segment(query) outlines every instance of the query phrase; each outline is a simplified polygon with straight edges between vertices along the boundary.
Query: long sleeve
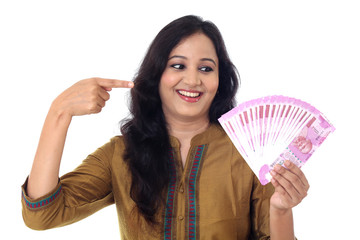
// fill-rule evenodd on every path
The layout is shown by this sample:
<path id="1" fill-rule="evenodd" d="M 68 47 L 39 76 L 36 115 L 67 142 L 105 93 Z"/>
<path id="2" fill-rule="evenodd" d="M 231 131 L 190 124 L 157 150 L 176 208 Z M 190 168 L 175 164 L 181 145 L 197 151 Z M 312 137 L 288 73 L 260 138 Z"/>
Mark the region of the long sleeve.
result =
<path id="1" fill-rule="evenodd" d="M 114 150 L 114 140 L 100 148 L 90 155 L 73 171 L 61 177 L 58 184 L 53 191 L 42 197 L 37 199 L 31 199 L 26 195 L 27 179 L 22 187 L 22 213 L 25 224 L 32 229 L 41 230 L 67 225 L 80 220 L 113 203 L 114 203 L 111 180 L 112 177 L 110 164 Z"/>

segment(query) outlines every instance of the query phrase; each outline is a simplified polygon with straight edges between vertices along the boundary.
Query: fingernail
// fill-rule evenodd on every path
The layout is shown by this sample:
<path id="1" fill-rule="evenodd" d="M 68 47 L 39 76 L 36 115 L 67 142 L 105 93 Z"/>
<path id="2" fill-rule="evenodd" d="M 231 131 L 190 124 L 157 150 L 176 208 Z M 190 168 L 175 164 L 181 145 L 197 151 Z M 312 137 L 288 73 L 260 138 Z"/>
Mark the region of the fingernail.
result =
<path id="1" fill-rule="evenodd" d="M 128 85 L 128 87 L 132 88 L 134 85 L 134 83 L 133 82 L 129 82 Z"/>
<path id="2" fill-rule="evenodd" d="M 277 164 L 274 166 L 274 168 L 277 172 L 278 171 L 281 169 L 281 165 Z"/>
<path id="3" fill-rule="evenodd" d="M 277 173 L 273 170 L 271 170 L 270 173 L 272 176 L 276 176 Z"/>
<path id="4" fill-rule="evenodd" d="M 285 162 L 285 166 L 287 167 L 291 166 L 291 162 L 288 160 L 286 161 Z"/>

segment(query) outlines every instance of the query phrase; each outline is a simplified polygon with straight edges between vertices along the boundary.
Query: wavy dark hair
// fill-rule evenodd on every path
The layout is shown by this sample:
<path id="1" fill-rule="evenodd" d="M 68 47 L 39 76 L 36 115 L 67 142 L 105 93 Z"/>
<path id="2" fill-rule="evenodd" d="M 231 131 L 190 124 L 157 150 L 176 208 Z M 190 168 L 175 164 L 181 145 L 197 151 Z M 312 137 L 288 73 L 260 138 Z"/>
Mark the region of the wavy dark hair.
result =
<path id="1" fill-rule="evenodd" d="M 217 27 L 212 22 L 204 21 L 199 17 L 190 15 L 173 21 L 163 28 L 154 39 L 147 52 L 134 79 L 134 86 L 131 90 L 130 109 L 130 118 L 124 121 L 121 130 L 124 137 L 126 149 L 124 158 L 128 165 L 132 178 L 130 195 L 140 213 L 148 223 L 156 224 L 155 215 L 160 207 L 164 202 L 164 192 L 169 182 L 169 155 L 170 143 L 166 120 L 163 113 L 162 104 L 159 93 L 159 82 L 167 64 L 170 52 L 184 39 L 195 33 L 202 33 L 211 39 L 215 47 L 219 62 L 219 82 L 218 91 L 210 107 L 209 114 L 210 122 L 215 123 L 220 116 L 235 106 L 235 95 L 237 91 L 239 79 L 237 70 L 230 60 L 222 37 Z"/>

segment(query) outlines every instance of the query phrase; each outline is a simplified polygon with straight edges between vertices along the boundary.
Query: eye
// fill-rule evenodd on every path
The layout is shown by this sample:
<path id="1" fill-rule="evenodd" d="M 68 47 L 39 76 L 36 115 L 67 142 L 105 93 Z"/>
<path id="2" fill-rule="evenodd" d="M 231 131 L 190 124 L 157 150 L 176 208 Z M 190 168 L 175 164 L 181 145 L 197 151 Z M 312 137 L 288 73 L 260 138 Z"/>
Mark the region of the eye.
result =
<path id="1" fill-rule="evenodd" d="M 177 69 L 184 69 L 185 67 L 185 65 L 181 64 L 172 64 L 171 67 Z"/>
<path id="2" fill-rule="evenodd" d="M 205 67 L 200 67 L 199 70 L 205 72 L 210 72 L 214 70 L 210 67 L 204 66 Z"/>

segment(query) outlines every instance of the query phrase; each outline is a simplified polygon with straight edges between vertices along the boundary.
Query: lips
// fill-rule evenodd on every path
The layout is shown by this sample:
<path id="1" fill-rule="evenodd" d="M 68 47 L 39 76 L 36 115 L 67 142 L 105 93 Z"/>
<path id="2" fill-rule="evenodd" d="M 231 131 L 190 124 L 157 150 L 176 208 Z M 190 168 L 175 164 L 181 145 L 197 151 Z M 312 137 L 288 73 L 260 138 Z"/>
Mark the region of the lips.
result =
<path id="1" fill-rule="evenodd" d="M 202 92 L 191 90 L 184 90 L 180 89 L 182 90 L 176 90 L 177 93 L 184 101 L 192 103 L 197 102 L 198 102 L 203 94 Z"/>

